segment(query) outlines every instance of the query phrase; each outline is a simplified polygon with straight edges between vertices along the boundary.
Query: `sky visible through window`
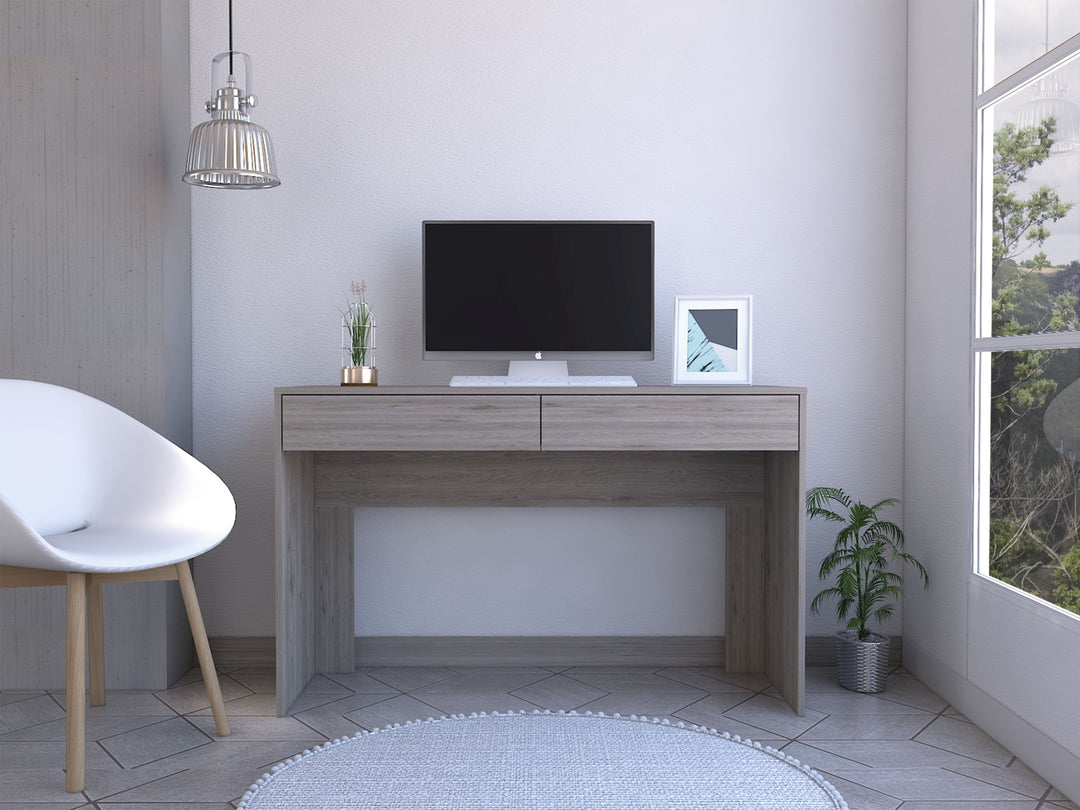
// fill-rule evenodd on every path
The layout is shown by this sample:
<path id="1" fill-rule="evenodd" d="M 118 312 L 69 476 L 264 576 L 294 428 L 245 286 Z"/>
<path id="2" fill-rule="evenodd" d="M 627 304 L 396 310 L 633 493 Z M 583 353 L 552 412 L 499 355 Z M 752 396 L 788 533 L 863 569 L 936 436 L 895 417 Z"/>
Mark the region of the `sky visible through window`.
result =
<path id="1" fill-rule="evenodd" d="M 990 0 L 987 4 L 989 13 L 987 17 L 991 63 L 988 67 L 986 86 L 995 84 L 1044 54 L 1080 31 L 1080 3 L 1076 0 Z"/>
<path id="2" fill-rule="evenodd" d="M 987 34 L 992 43 L 987 46 L 987 89 L 1080 32 L 1080 0 L 987 0 Z M 1080 117 L 1080 56 L 1055 70 L 1036 85 L 1024 87 L 1004 98 L 986 112 L 985 127 L 996 132 L 1004 123 L 1023 124 L 1025 107 L 1030 111 L 1040 99 L 1052 96 L 1072 104 Z M 1025 182 L 1016 184 L 1014 189 L 1021 194 L 1045 185 L 1057 190 L 1062 199 L 1080 201 L 1080 142 L 1070 151 L 1059 151 L 1049 160 L 1031 169 Z M 1076 205 L 1066 217 L 1054 223 L 1049 236 L 1042 245 L 1032 245 L 1016 257 L 1017 261 L 1031 260 L 1040 250 L 1045 252 L 1052 265 L 1062 266 L 1080 258 L 1080 205 Z"/>

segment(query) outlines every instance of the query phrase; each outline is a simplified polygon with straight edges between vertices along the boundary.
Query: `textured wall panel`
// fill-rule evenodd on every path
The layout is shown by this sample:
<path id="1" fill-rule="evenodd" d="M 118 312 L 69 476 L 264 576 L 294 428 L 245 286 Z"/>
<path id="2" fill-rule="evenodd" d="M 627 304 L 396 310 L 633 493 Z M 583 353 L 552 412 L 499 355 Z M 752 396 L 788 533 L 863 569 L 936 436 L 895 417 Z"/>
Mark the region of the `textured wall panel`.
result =
<path id="1" fill-rule="evenodd" d="M 0 278 L 0 376 L 35 379 L 75 388 L 117 406 L 185 447 L 191 445 L 190 329 L 190 194 L 179 180 L 186 131 L 187 121 L 187 0 L 95 0 L 77 3 L 64 0 L 5 0 L 0 3 Z M 185 665 L 187 643 L 176 640 L 186 631 L 166 582 L 106 588 L 107 685 L 160 688 Z M 63 590 L 49 588 L 0 591 L 0 688 L 40 688 L 63 684 Z"/>

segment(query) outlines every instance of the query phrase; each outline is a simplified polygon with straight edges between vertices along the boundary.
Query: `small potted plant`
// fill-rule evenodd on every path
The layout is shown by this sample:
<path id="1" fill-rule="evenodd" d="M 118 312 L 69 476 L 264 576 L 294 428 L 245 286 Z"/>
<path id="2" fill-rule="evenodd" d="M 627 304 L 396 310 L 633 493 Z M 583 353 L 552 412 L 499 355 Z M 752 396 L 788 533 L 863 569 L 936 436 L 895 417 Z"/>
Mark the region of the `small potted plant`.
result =
<path id="1" fill-rule="evenodd" d="M 374 360 L 376 322 L 371 305 L 366 301 L 366 281 L 358 283 L 354 281 L 350 287 L 355 300 L 349 302 L 348 308 L 342 311 L 342 362 L 341 385 L 377 385 L 378 375 Z"/>
<path id="2" fill-rule="evenodd" d="M 808 491 L 806 499 L 807 516 L 840 524 L 833 549 L 822 561 L 818 576 L 824 580 L 832 579 L 834 584 L 817 594 L 811 604 L 812 611 L 817 614 L 824 602 L 835 598 L 838 620 L 847 620 L 846 629 L 836 633 L 838 676 L 842 687 L 861 692 L 884 691 L 888 665 L 889 640 L 887 636 L 870 630 L 867 623 L 872 619 L 882 623 L 893 614 L 894 601 L 902 596 L 903 576 L 888 569 L 896 559 L 908 564 L 919 574 L 926 588 L 929 584 L 928 572 L 919 561 L 903 550 L 905 539 L 900 526 L 879 516 L 879 511 L 900 502 L 891 497 L 869 506 L 855 500 L 840 488 L 816 487 Z"/>

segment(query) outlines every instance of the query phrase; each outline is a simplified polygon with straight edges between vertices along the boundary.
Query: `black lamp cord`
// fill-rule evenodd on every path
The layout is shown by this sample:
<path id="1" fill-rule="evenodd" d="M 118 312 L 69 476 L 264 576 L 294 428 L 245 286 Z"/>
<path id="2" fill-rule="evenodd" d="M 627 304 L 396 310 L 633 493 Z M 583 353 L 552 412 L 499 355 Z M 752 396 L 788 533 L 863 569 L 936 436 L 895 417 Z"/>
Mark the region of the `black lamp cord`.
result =
<path id="1" fill-rule="evenodd" d="M 230 76 L 234 75 L 233 56 L 233 32 L 232 9 L 232 0 L 228 0 L 229 32 L 229 57 L 230 65 L 229 70 Z"/>

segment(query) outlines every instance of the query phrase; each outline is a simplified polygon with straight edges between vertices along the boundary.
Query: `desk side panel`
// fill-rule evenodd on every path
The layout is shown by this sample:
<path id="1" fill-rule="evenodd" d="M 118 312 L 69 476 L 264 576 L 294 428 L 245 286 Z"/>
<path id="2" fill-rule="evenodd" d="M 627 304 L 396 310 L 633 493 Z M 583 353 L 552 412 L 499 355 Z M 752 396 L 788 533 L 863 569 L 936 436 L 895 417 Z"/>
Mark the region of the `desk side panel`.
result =
<path id="1" fill-rule="evenodd" d="M 797 450 L 799 439 L 799 399 L 797 395 L 746 395 L 742 394 L 617 396 L 613 395 L 545 395 L 542 404 L 542 438 L 544 450 L 689 450 L 700 451 Z"/>
<path id="2" fill-rule="evenodd" d="M 766 655 L 766 672 L 783 696 L 800 716 L 805 712 L 805 561 L 806 423 L 806 396 L 800 394 L 799 450 L 767 453 L 766 458 L 765 622 L 767 630 Z"/>
<path id="3" fill-rule="evenodd" d="M 312 453 L 278 452 L 276 491 L 276 670 L 277 712 L 280 717 L 284 715 L 315 673 L 315 611 L 316 601 L 313 528 L 314 524 L 314 501 L 313 496 L 314 462 Z"/>
<path id="4" fill-rule="evenodd" d="M 331 507 L 316 505 L 314 509 L 314 558 L 316 601 L 315 655 L 317 672 L 348 673 L 353 672 L 355 659 L 353 641 L 355 634 L 354 589 L 354 540 L 353 509 L 348 507 Z"/>
<path id="5" fill-rule="evenodd" d="M 339 395 L 282 395 L 282 448 L 287 451 L 373 451 L 538 450 L 540 445 L 539 397 L 535 395 L 508 396 L 394 395 L 365 394 L 353 396 Z"/>
<path id="6" fill-rule="evenodd" d="M 725 609 L 725 664 L 728 672 L 742 672 L 759 673 L 765 671 L 765 641 L 767 634 L 765 615 L 765 515 L 763 503 L 751 506 L 732 506 L 727 509 L 725 554 L 726 566 Z"/>

